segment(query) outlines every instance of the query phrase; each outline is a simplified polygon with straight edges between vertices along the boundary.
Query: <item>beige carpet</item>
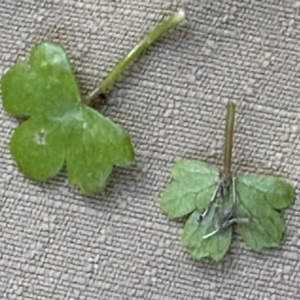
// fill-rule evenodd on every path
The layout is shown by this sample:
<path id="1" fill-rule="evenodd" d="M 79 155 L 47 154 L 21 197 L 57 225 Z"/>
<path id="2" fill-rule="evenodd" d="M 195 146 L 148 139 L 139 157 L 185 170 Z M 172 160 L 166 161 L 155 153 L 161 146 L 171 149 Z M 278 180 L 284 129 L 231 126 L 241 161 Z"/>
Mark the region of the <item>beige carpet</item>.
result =
<path id="1" fill-rule="evenodd" d="M 256 253 L 248 249 L 236 234 L 230 251 L 223 262 L 217 264 L 209 260 L 193 262 L 178 242 L 178 232 L 182 225 L 169 220 L 158 208 L 156 201 L 160 193 L 169 181 L 169 169 L 173 162 L 180 157 L 197 158 L 220 165 L 222 157 L 225 103 L 230 99 L 236 102 L 238 111 L 234 155 L 235 168 L 242 172 L 246 171 L 281 175 L 297 188 L 300 172 L 299 120 L 300 116 L 300 3 L 291 0 L 241 1 L 193 0 L 186 4 L 178 1 L 98 0 L 0 0 L 0 75 L 18 59 L 25 59 L 35 43 L 44 40 L 60 42 L 67 50 L 74 66 L 83 94 L 87 94 L 115 63 L 145 31 L 152 28 L 160 19 L 185 5 L 189 21 L 158 41 L 115 85 L 110 103 L 100 111 L 128 129 L 133 139 L 138 158 L 135 167 L 114 170 L 105 193 L 96 197 L 86 197 L 69 185 L 64 172 L 54 179 L 42 184 L 28 180 L 17 170 L 8 150 L 9 139 L 17 122 L 0 108 L 0 137 L 0 299 L 105 299 L 262 299 L 300 299 L 300 230 L 299 201 L 284 213 L 288 228 L 282 248 Z"/>

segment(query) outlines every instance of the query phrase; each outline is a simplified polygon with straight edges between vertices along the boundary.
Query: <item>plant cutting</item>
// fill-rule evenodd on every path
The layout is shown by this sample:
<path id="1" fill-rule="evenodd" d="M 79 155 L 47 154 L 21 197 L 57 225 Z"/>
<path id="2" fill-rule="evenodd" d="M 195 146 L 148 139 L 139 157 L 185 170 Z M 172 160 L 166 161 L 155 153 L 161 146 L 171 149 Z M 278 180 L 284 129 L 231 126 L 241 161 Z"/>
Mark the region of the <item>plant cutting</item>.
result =
<path id="1" fill-rule="evenodd" d="M 121 59 L 95 90 L 84 99 L 81 95 L 73 71 L 66 53 L 60 45 L 47 42 L 35 46 L 31 52 L 28 63 L 16 63 L 2 76 L 1 83 L 3 106 L 8 113 L 23 119 L 21 123 L 14 132 L 10 141 L 10 151 L 20 170 L 23 174 L 32 179 L 43 181 L 55 176 L 66 163 L 69 181 L 78 186 L 84 193 L 98 193 L 102 191 L 114 166 L 128 166 L 135 161 L 134 149 L 129 135 L 119 126 L 90 107 L 93 99 L 97 96 L 107 92 L 127 67 L 159 38 L 164 33 L 186 19 L 184 10 L 180 10 L 168 17 L 143 37 L 139 43 Z"/>
<path id="2" fill-rule="evenodd" d="M 172 181 L 163 192 L 159 200 L 160 209 L 172 219 L 187 217 L 180 239 L 182 244 L 194 259 L 209 257 L 216 261 L 220 261 L 229 249 L 232 240 L 233 228 L 237 228 L 247 246 L 254 250 L 259 251 L 265 248 L 278 247 L 281 243 L 285 229 L 285 224 L 279 211 L 291 205 L 295 199 L 295 193 L 293 187 L 281 178 L 254 174 L 247 174 L 236 176 L 232 173 L 232 154 L 234 130 L 235 106 L 234 102 L 228 102 L 227 107 L 223 170 L 219 170 L 216 166 L 197 160 L 182 159 L 175 163 L 171 169 Z"/>

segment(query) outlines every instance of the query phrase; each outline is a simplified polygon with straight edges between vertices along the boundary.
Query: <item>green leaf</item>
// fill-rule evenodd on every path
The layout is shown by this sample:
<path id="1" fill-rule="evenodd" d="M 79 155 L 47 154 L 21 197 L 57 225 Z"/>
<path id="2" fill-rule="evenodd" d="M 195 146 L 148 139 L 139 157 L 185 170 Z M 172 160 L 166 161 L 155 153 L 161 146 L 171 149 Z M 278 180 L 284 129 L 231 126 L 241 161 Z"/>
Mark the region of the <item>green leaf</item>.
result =
<path id="1" fill-rule="evenodd" d="M 291 186 L 279 179 L 274 177 L 269 177 L 257 175 L 247 175 L 236 178 L 237 211 L 237 215 L 241 218 L 247 218 L 250 222 L 238 224 L 238 230 L 242 236 L 246 244 L 253 249 L 258 251 L 264 248 L 272 247 L 276 247 L 280 245 L 285 229 L 285 225 L 283 220 L 280 215 L 275 209 L 285 207 L 291 204 L 294 200 L 295 196 Z"/>
<path id="2" fill-rule="evenodd" d="M 1 84 L 4 110 L 16 116 L 29 118 L 15 129 L 10 145 L 11 152 L 19 168 L 26 176 L 38 180 L 45 180 L 56 175 L 66 162 L 69 180 L 78 186 L 86 193 L 97 193 L 103 189 L 110 174 L 113 166 L 127 166 L 134 162 L 134 151 L 129 135 L 119 126 L 97 112 L 82 104 L 80 93 L 70 63 L 64 50 L 58 45 L 47 43 L 42 43 L 34 48 L 31 53 L 28 64 L 16 64 L 2 77 Z"/>
<path id="3" fill-rule="evenodd" d="M 196 259 L 200 259 L 206 257 L 210 257 L 216 261 L 220 261 L 224 256 L 228 250 L 230 246 L 232 238 L 232 226 L 218 232 L 210 237 L 204 239 L 205 235 L 209 234 L 218 228 L 220 220 L 222 220 L 222 217 L 227 213 L 229 208 L 228 203 L 223 203 L 223 205 L 213 205 L 210 210 L 206 217 L 202 219 L 201 224 L 199 220 L 201 212 L 197 209 L 189 218 L 184 227 L 181 237 L 181 241 L 182 245 L 186 247 L 192 258 Z"/>
<path id="4" fill-rule="evenodd" d="M 193 258 L 198 259 L 205 257 L 211 257 L 217 261 L 223 258 L 229 247 L 231 242 L 232 228 L 227 228 L 208 238 L 203 239 L 204 236 L 217 229 L 220 222 L 228 212 L 231 207 L 231 201 L 222 202 L 220 198 L 218 197 L 206 216 L 200 221 L 200 216 L 208 205 L 213 196 L 218 185 L 219 177 L 219 172 L 216 167 L 200 161 L 183 159 L 174 164 L 171 170 L 173 181 L 167 187 L 163 193 L 159 201 L 160 208 L 171 218 L 178 218 L 192 213 L 187 222 L 181 237 L 181 241 L 190 253 Z"/>
<path id="5" fill-rule="evenodd" d="M 283 180 L 277 177 L 252 174 L 248 174 L 239 177 L 239 182 L 243 184 L 258 190 L 265 193 L 266 198 L 269 203 L 273 208 L 278 209 L 282 209 L 287 207 L 293 203 L 295 199 L 295 192 L 292 186 Z"/>
<path id="6" fill-rule="evenodd" d="M 188 160 L 184 159 L 177 162 L 171 169 L 171 173 L 174 180 L 163 192 L 159 201 L 160 208 L 171 218 L 178 218 L 186 215 L 197 209 L 203 209 L 207 206 L 209 201 L 212 196 L 215 189 L 219 174 L 217 167 L 194 160 Z"/>
<path id="7" fill-rule="evenodd" d="M 220 176 L 216 167 L 197 161 L 183 159 L 176 163 L 171 170 L 173 181 L 166 187 L 159 201 L 160 208 L 172 218 L 189 216 L 184 227 L 181 237 L 181 243 L 188 251 L 193 259 L 200 259 L 206 257 L 210 257 L 216 261 L 221 260 L 229 249 L 231 242 L 233 224 L 237 224 L 238 230 L 248 246 L 255 250 L 260 250 L 267 247 L 275 247 L 280 245 L 285 228 L 284 222 L 277 210 L 289 206 L 295 200 L 295 192 L 289 184 L 277 177 L 257 175 L 246 175 L 238 177 L 232 181 Z"/>
<path id="8" fill-rule="evenodd" d="M 175 164 L 171 171 L 173 182 L 166 187 L 159 202 L 160 208 L 172 218 L 190 215 L 185 225 L 181 238 L 182 245 L 186 247 L 192 257 L 198 259 L 205 257 L 210 257 L 217 261 L 221 260 L 230 247 L 232 235 L 232 228 L 234 224 L 238 224 L 238 229 L 247 245 L 256 251 L 269 247 L 277 247 L 281 242 L 285 227 L 284 222 L 277 210 L 285 208 L 292 204 L 295 198 L 295 192 L 289 184 L 278 177 L 257 175 L 246 175 L 235 178 L 232 177 L 232 154 L 234 127 L 235 106 L 233 102 L 229 101 L 227 107 L 225 130 L 224 157 L 223 173 L 217 175 L 217 168 L 201 162 L 190 160 L 182 160 Z"/>

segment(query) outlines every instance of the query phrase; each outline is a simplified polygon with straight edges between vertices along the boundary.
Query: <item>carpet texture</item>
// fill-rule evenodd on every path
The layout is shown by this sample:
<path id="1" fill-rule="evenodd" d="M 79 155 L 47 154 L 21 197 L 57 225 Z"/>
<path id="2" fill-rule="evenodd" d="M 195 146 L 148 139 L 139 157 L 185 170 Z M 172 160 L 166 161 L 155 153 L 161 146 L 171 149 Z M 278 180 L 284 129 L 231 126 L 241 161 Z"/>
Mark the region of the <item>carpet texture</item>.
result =
<path id="1" fill-rule="evenodd" d="M 192 1 L 84 0 L 0 0 L 0 76 L 16 61 L 26 59 L 33 45 L 44 40 L 62 43 L 67 51 L 74 67 L 82 93 L 87 95 L 119 58 L 148 30 L 169 14 L 182 7 L 186 9 L 188 21 L 163 37 L 140 58 L 114 85 L 109 103 L 101 108 L 102 113 L 121 125 L 131 134 L 137 154 L 137 163 L 132 167 L 114 169 L 104 194 L 88 198 L 67 183 L 65 170 L 53 179 L 41 184 L 24 178 L 15 165 L 8 150 L 8 141 L 18 122 L 0 108 L 0 299 L 77 299 L 81 300 L 154 299 L 162 300 L 189 299 L 255 299 L 260 300 L 299 299 L 300 273 L 300 206 L 298 201 L 283 214 L 287 224 L 287 231 L 281 248 L 257 253 L 248 249 L 237 234 L 227 256 L 219 265 L 209 260 L 193 261 L 179 243 L 178 237 L 182 224 L 168 219 L 158 208 L 157 199 L 165 186 L 170 181 L 169 168 L 178 158 L 197 158 L 221 166 L 225 110 L 225 104 L 230 99 L 237 104 L 237 114 L 234 153 L 234 166 L 236 171 L 280 175 L 298 189 L 300 153 L 299 135 L 300 129 L 299 83 L 300 79 L 300 2 L 272 0 L 260 1 L 236 1 L 196 0 Z"/>

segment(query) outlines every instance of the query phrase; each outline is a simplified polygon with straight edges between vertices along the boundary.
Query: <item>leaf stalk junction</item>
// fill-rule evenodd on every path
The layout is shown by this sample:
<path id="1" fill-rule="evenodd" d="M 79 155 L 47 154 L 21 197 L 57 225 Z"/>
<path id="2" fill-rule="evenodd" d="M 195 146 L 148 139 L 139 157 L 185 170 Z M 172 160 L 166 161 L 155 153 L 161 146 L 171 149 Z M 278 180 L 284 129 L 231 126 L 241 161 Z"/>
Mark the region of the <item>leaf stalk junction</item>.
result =
<path id="1" fill-rule="evenodd" d="M 224 165 L 223 172 L 219 172 L 219 180 L 217 184 L 216 188 L 212 196 L 208 205 L 204 211 L 199 217 L 199 224 L 201 224 L 201 221 L 206 217 L 210 210 L 213 205 L 219 205 L 215 202 L 219 199 L 223 202 L 232 200 L 231 209 L 219 220 L 217 228 L 211 232 L 203 236 L 203 239 L 206 239 L 216 234 L 222 230 L 228 229 L 226 228 L 237 223 L 248 223 L 250 219 L 246 218 L 238 218 L 235 213 L 236 209 L 236 198 L 235 179 L 232 175 L 232 156 L 233 142 L 234 132 L 235 110 L 235 105 L 232 101 L 228 101 L 226 108 L 225 135 L 224 154 Z"/>

